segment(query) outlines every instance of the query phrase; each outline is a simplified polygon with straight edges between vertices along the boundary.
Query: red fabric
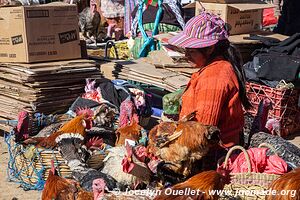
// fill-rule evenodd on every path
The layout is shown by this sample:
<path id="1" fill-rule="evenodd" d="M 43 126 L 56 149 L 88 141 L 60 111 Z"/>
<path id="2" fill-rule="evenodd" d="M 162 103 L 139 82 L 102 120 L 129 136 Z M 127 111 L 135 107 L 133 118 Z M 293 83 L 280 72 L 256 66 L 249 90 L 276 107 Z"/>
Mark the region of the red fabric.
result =
<path id="1" fill-rule="evenodd" d="M 263 26 L 265 26 L 274 25 L 278 23 L 278 19 L 275 16 L 275 9 L 273 8 L 266 8 L 268 9 L 264 9 L 263 12 Z"/>
<path id="2" fill-rule="evenodd" d="M 281 175 L 285 173 L 287 173 L 287 165 L 285 161 L 279 157 L 275 155 L 269 156 L 265 155 L 268 149 L 266 148 L 252 148 L 248 150 L 247 151 L 250 159 L 251 165 L 251 172 L 261 173 L 274 174 Z M 248 172 L 248 169 L 246 160 L 243 152 L 237 156 L 235 155 L 230 157 L 227 164 L 228 168 L 227 169 L 224 167 L 224 163 L 220 166 L 218 167 L 217 171 L 222 174 L 226 176 L 230 173 L 241 173 Z"/>

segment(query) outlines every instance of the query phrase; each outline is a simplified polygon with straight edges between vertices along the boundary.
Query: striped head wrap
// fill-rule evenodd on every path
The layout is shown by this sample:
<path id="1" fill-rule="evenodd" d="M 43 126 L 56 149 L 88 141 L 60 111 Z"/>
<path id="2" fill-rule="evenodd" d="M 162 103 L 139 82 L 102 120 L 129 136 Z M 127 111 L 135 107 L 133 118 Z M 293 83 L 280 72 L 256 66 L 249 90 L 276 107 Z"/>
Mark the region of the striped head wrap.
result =
<path id="1" fill-rule="evenodd" d="M 228 39 L 229 35 L 225 27 L 225 22 L 219 17 L 213 14 L 208 13 L 204 11 L 199 14 L 199 15 L 194 17 L 188 21 L 182 32 L 168 40 L 169 44 L 183 48 L 202 48 L 214 45 L 220 40 Z"/>

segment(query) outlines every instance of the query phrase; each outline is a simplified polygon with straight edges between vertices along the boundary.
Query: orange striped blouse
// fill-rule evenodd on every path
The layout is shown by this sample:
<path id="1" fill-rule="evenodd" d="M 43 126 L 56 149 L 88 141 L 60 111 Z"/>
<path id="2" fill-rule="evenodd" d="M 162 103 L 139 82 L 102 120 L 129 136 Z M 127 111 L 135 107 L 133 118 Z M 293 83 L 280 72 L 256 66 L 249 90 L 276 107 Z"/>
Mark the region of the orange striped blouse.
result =
<path id="1" fill-rule="evenodd" d="M 180 118 L 196 110 L 197 110 L 196 120 L 205 125 L 213 125 L 218 127 L 221 132 L 220 138 L 225 148 L 239 143 L 240 135 L 239 135 L 242 130 L 244 124 L 244 120 L 242 106 L 238 93 L 239 89 L 238 81 L 231 64 L 227 61 L 219 59 L 204 68 L 193 74 L 182 97 L 182 106 L 180 114 Z"/>

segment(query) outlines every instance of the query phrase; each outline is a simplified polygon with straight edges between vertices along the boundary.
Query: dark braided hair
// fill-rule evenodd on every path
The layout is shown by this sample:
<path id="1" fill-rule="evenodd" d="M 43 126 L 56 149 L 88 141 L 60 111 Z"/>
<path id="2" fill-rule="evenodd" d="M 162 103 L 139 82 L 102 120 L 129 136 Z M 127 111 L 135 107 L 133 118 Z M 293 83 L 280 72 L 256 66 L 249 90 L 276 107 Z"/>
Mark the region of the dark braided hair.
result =
<path id="1" fill-rule="evenodd" d="M 239 96 L 243 105 L 245 109 L 249 109 L 252 106 L 248 99 L 246 95 L 245 82 L 245 76 L 244 72 L 242 68 L 242 59 L 240 53 L 229 41 L 230 40 L 221 40 L 216 43 L 213 53 L 210 56 L 207 63 L 205 64 L 208 64 L 214 59 L 219 56 L 223 56 L 225 60 L 226 60 L 232 64 L 233 68 L 234 71 L 237 77 L 239 85 Z M 205 48 L 197 49 L 201 52 L 205 54 L 206 50 L 211 47 L 207 47 Z"/>

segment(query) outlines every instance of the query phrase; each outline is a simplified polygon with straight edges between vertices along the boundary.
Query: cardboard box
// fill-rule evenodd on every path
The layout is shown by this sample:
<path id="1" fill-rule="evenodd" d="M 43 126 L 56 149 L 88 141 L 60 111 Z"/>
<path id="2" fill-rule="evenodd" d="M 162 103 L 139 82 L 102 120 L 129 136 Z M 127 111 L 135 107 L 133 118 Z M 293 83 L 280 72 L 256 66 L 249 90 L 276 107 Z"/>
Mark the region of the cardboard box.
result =
<path id="1" fill-rule="evenodd" d="M 195 15 L 198 15 L 204 7 L 207 12 L 213 13 L 219 15 L 225 22 L 229 24 L 230 30 L 231 35 L 239 34 L 248 33 L 260 30 L 262 26 L 263 9 L 268 8 L 274 7 L 274 4 L 268 4 L 263 2 L 249 3 L 226 4 L 212 3 L 201 3 L 198 1 L 190 4 L 184 7 L 187 8 L 195 7 Z"/>
<path id="2" fill-rule="evenodd" d="M 252 1 L 250 0 L 201 0 L 201 2 L 206 3 L 224 3 L 222 4 L 231 3 L 246 3 Z"/>
<path id="3" fill-rule="evenodd" d="M 72 5 L 60 3 L 52 3 L 43 5 L 31 6 L 7 7 L 0 7 L 0 62 L 21 62 L 28 63 L 45 61 L 62 60 L 81 58 L 81 52 L 79 36 L 78 19 L 77 9 L 76 5 Z"/>

